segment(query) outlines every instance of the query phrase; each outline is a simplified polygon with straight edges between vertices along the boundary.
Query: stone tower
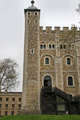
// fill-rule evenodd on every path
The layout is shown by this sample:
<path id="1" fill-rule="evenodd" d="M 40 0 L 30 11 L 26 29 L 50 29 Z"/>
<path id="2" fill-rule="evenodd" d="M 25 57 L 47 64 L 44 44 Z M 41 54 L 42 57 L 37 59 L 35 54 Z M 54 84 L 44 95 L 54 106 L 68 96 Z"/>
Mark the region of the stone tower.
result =
<path id="1" fill-rule="evenodd" d="M 22 111 L 23 109 L 26 113 L 27 114 L 39 114 L 40 112 L 40 74 L 39 76 L 40 72 L 40 63 L 39 59 L 40 61 L 39 45 L 39 24 L 40 14 L 40 10 L 34 6 L 34 1 L 32 0 L 31 3 L 32 5 L 26 9 L 25 10 L 25 34 L 24 51 L 24 65 L 23 82 L 23 92 L 22 99 L 23 97 L 22 104 Z"/>

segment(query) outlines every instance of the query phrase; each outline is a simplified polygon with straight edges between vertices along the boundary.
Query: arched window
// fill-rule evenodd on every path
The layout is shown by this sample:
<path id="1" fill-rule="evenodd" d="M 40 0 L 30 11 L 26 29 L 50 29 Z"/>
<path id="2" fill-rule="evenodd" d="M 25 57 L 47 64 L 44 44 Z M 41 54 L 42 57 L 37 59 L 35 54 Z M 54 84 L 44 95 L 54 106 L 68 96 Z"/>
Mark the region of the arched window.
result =
<path id="1" fill-rule="evenodd" d="M 50 50 L 51 49 L 51 45 L 49 45 Z"/>
<path id="2" fill-rule="evenodd" d="M 64 43 L 64 49 L 66 49 L 66 45 Z"/>
<path id="3" fill-rule="evenodd" d="M 49 64 L 49 58 L 45 58 L 45 64 Z"/>
<path id="4" fill-rule="evenodd" d="M 71 63 L 71 59 L 69 58 L 67 58 L 67 65 L 70 65 Z"/>
<path id="5" fill-rule="evenodd" d="M 40 45 L 40 49 L 44 48 L 42 47 L 44 46 Z"/>
<path id="6" fill-rule="evenodd" d="M 46 45 L 44 45 L 44 49 L 46 49 Z"/>
<path id="7" fill-rule="evenodd" d="M 52 45 L 53 50 L 55 47 L 55 45 Z"/>
<path id="8" fill-rule="evenodd" d="M 45 76 L 44 79 L 44 88 L 46 86 L 47 87 L 51 87 L 52 85 L 52 80 L 50 76 Z"/>
<path id="9" fill-rule="evenodd" d="M 68 86 L 73 86 L 73 79 L 70 75 L 68 78 Z"/>

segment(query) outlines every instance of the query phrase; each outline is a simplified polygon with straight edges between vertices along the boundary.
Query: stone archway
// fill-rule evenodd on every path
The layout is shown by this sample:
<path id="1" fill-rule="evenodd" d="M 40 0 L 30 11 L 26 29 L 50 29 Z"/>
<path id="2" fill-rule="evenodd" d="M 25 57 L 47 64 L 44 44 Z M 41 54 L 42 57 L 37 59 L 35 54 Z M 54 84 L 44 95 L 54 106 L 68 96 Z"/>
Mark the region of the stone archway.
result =
<path id="1" fill-rule="evenodd" d="M 52 78 L 48 75 L 47 74 L 44 78 L 44 87 L 52 87 Z"/>

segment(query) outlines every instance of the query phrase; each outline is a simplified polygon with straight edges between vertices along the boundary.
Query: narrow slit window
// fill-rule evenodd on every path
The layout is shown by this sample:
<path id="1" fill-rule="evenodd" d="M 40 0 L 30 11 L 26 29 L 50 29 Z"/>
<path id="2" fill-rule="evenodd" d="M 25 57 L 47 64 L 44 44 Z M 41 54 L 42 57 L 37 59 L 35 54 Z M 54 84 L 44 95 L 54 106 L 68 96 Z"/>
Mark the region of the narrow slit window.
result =
<path id="1" fill-rule="evenodd" d="M 29 23 L 30 23 L 29 19 L 28 22 Z"/>
<path id="2" fill-rule="evenodd" d="M 31 51 L 32 55 L 34 52 L 33 48 Z"/>
<path id="3" fill-rule="evenodd" d="M 34 54 L 34 49 L 30 49 L 30 53 L 33 54 Z"/>

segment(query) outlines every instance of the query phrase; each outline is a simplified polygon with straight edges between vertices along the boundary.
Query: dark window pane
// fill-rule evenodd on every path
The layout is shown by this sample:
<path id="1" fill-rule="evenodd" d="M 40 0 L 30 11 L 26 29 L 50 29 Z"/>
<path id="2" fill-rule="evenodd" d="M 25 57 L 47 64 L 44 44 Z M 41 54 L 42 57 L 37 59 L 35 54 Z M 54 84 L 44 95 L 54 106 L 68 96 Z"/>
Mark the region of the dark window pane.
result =
<path id="1" fill-rule="evenodd" d="M 45 64 L 49 64 L 49 58 L 45 58 Z"/>
<path id="2" fill-rule="evenodd" d="M 51 77 L 49 76 L 45 76 L 44 79 L 44 86 L 48 86 L 48 87 L 52 85 Z"/>
<path id="3" fill-rule="evenodd" d="M 12 104 L 12 108 L 13 107 L 16 105 Z"/>
<path id="4" fill-rule="evenodd" d="M 60 45 L 60 49 L 62 49 L 62 45 Z"/>
<path id="5" fill-rule="evenodd" d="M 18 107 L 21 107 L 21 104 L 19 104 Z"/>
<path id="6" fill-rule="evenodd" d="M 14 115 L 14 111 L 11 111 L 11 115 Z"/>
<path id="7" fill-rule="evenodd" d="M 2 98 L 0 98 L 0 101 L 2 101 Z"/>
<path id="8" fill-rule="evenodd" d="M 29 19 L 28 22 L 29 24 Z"/>
<path id="9" fill-rule="evenodd" d="M 5 111 L 5 115 L 6 117 L 8 112 L 6 111 Z"/>
<path id="10" fill-rule="evenodd" d="M 70 75 L 70 77 L 68 77 L 68 84 L 69 86 L 73 86 L 73 79 Z"/>
<path id="11" fill-rule="evenodd" d="M 49 45 L 50 50 L 51 49 L 51 45 Z"/>
<path id="12" fill-rule="evenodd" d="M 30 15 L 30 12 L 27 14 Z"/>
<path id="13" fill-rule="evenodd" d="M 52 48 L 55 48 L 55 45 L 52 45 Z"/>
<path id="14" fill-rule="evenodd" d="M 44 45 L 44 49 L 46 49 L 46 45 Z"/>
<path id="15" fill-rule="evenodd" d="M 19 98 L 19 101 L 21 101 L 21 98 Z"/>
<path id="16" fill-rule="evenodd" d="M 70 65 L 71 63 L 71 62 L 70 58 L 67 58 L 67 64 Z"/>
<path id="17" fill-rule="evenodd" d="M 6 98 L 6 101 L 9 101 L 9 98 Z"/>
<path id="18" fill-rule="evenodd" d="M 66 45 L 64 45 L 64 49 L 66 49 Z"/>
<path id="19" fill-rule="evenodd" d="M 44 48 L 42 47 L 44 46 L 40 45 L 40 49 Z"/>
<path id="20" fill-rule="evenodd" d="M 8 104 L 6 104 L 5 107 L 8 107 Z"/>
<path id="21" fill-rule="evenodd" d="M 33 48 L 31 51 L 32 55 L 34 52 Z"/>
<path id="22" fill-rule="evenodd" d="M 37 15 L 37 13 L 34 14 Z"/>
<path id="23" fill-rule="evenodd" d="M 15 101 L 15 98 L 12 98 L 12 101 Z"/>
<path id="24" fill-rule="evenodd" d="M 37 23 L 37 20 L 35 20 L 35 23 Z"/>
<path id="25" fill-rule="evenodd" d="M 2 104 L 0 104 L 0 109 L 2 106 Z"/>

